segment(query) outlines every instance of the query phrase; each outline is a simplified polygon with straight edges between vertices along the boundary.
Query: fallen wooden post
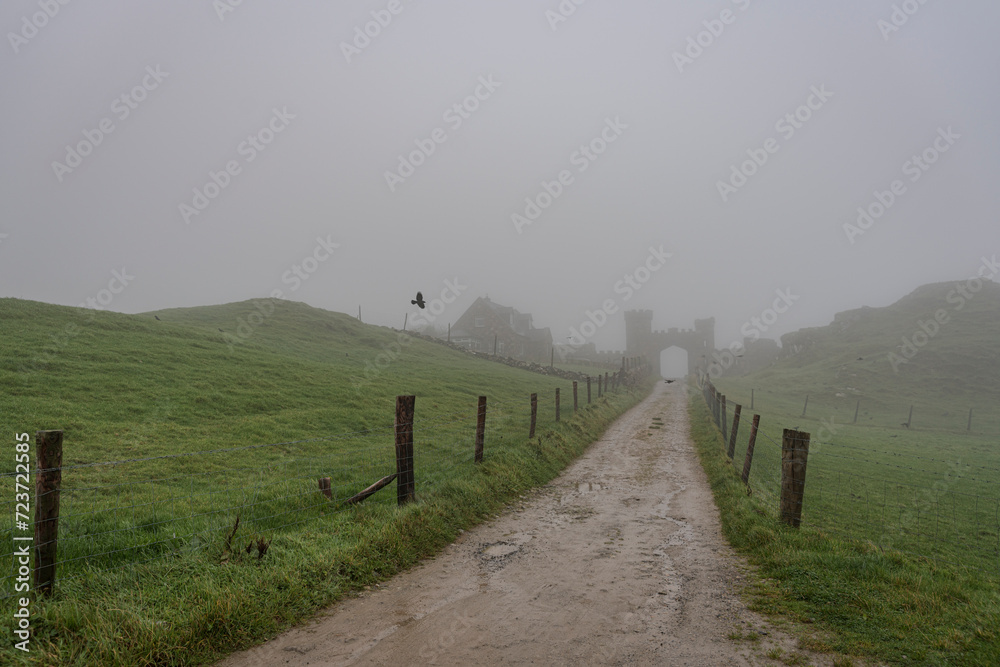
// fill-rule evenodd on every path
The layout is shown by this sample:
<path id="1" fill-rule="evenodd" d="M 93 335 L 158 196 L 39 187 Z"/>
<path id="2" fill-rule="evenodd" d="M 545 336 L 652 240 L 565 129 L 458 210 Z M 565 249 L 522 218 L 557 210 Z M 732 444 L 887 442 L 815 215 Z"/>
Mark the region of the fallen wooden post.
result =
<path id="1" fill-rule="evenodd" d="M 346 505 L 354 504 L 362 501 L 388 485 L 395 480 L 399 473 L 394 473 L 381 479 L 345 501 Z"/>

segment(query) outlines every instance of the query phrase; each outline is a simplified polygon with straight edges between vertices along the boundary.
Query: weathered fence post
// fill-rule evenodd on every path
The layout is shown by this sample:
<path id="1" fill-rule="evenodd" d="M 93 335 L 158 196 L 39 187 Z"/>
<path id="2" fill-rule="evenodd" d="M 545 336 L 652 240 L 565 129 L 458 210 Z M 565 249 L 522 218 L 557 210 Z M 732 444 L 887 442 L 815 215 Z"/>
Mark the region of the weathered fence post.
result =
<path id="1" fill-rule="evenodd" d="M 57 547 L 63 435 L 63 430 L 36 431 L 36 502 L 34 539 L 35 551 L 34 589 L 41 595 L 51 594 L 56 574 Z"/>
<path id="2" fill-rule="evenodd" d="M 782 522 L 797 528 L 801 522 L 806 471 L 810 433 L 788 429 L 784 429 L 782 443 L 782 473 L 780 507 L 780 518 Z"/>
<path id="3" fill-rule="evenodd" d="M 578 385 L 577 381 L 573 381 L 573 405 L 574 413 L 578 411 Z"/>
<path id="4" fill-rule="evenodd" d="M 751 402 L 750 409 L 753 410 L 754 408 L 754 390 L 752 387 L 751 392 Z"/>
<path id="5" fill-rule="evenodd" d="M 809 395 L 807 394 L 806 393 L 805 401 L 801 417 L 805 417 L 806 415 L 807 408 L 809 399 Z"/>
<path id="6" fill-rule="evenodd" d="M 736 403 L 732 426 L 732 430 L 729 442 L 728 453 L 728 458 L 734 459 L 735 449 L 741 413 L 741 405 Z"/>
<path id="7" fill-rule="evenodd" d="M 477 422 L 475 436 L 475 442 L 474 459 L 475 463 L 481 463 L 483 459 L 484 447 L 486 407 L 487 400 L 487 396 L 480 396 L 478 399 Z"/>
<path id="8" fill-rule="evenodd" d="M 587 403 L 590 404 L 591 402 L 591 376 L 587 375 Z"/>
<path id="9" fill-rule="evenodd" d="M 318 483 L 319 489 L 327 499 L 332 499 L 332 481 L 330 477 L 322 477 L 324 478 L 319 478 Z"/>
<path id="10" fill-rule="evenodd" d="M 859 412 L 860 404 L 860 399 L 858 399 L 856 405 L 856 409 L 854 414 L 854 418 L 852 423 L 856 424 Z"/>
<path id="11" fill-rule="evenodd" d="M 970 407 L 968 418 L 967 427 L 967 431 L 971 431 L 972 415 L 973 410 Z"/>
<path id="12" fill-rule="evenodd" d="M 749 438 L 747 451 L 745 457 L 742 474 L 742 480 L 744 484 L 748 484 L 757 433 L 758 431 L 760 416 L 759 414 L 755 414 L 752 420 L 751 430 Z"/>
<path id="13" fill-rule="evenodd" d="M 605 372 L 604 377 L 604 392 L 606 395 L 609 391 L 609 376 L 608 372 Z"/>
<path id="14" fill-rule="evenodd" d="M 555 388 L 555 421 L 558 422 L 560 421 L 560 388 Z"/>
<path id="15" fill-rule="evenodd" d="M 910 429 L 912 423 L 913 405 L 911 404 L 909 411 L 908 417 L 905 426 Z"/>
<path id="16" fill-rule="evenodd" d="M 554 346 L 550 351 L 550 369 L 554 369 Z"/>
<path id="17" fill-rule="evenodd" d="M 403 505 L 415 499 L 415 489 L 413 449 L 413 425 L 415 406 L 415 396 L 397 396 L 395 424 L 395 442 L 397 469 L 397 505 Z"/>
<path id="18" fill-rule="evenodd" d="M 723 393 L 720 397 L 721 406 L 720 411 L 720 430 L 724 438 L 727 431 L 727 404 L 726 397 Z"/>
<path id="19" fill-rule="evenodd" d="M 599 374 L 597 377 L 597 394 L 598 398 L 602 398 L 602 376 Z"/>
<path id="20" fill-rule="evenodd" d="M 530 404 L 531 408 L 530 415 L 530 421 L 529 438 L 533 438 L 535 434 L 537 414 L 537 393 L 532 393 L 530 396 Z"/>

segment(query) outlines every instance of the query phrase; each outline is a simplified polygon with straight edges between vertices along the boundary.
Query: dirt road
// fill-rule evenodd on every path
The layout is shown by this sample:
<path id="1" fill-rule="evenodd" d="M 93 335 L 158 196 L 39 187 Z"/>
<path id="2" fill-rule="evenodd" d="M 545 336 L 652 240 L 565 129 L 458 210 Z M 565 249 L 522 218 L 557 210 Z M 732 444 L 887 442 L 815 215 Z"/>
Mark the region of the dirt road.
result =
<path id="1" fill-rule="evenodd" d="M 738 561 L 721 536 L 717 511 L 688 434 L 684 386 L 660 384 L 649 398 L 614 423 L 601 439 L 555 481 L 524 498 L 501 517 L 465 533 L 439 556 L 360 596 L 343 601 L 305 627 L 290 631 L 263 646 L 234 655 L 220 664 L 227 667 L 277 665 L 748 665 L 783 664 L 766 655 L 779 649 L 787 661 L 796 643 L 768 626 L 746 609 L 733 591 L 740 579 Z M 726 637 L 737 631 L 762 633 L 762 642 L 735 641 Z M 827 657 L 801 654 L 805 661 L 786 664 L 827 664 Z"/>

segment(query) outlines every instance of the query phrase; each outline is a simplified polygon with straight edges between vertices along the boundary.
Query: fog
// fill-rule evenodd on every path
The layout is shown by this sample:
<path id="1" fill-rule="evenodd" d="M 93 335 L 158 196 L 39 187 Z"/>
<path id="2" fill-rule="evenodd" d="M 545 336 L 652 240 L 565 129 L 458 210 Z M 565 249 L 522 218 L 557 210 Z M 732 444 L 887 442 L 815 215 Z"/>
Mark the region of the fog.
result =
<path id="1" fill-rule="evenodd" d="M 277 296 L 400 328 L 418 289 L 430 302 L 444 294 L 435 323 L 454 322 L 479 295 L 528 313 L 559 342 L 583 322 L 608 316 L 591 339 L 600 350 L 624 348 L 623 310 L 651 309 L 655 328 L 691 327 L 695 318 L 716 317 L 717 347 L 742 338 L 741 328 L 782 298 L 784 312 L 761 334 L 768 337 L 830 322 L 835 312 L 864 305 L 886 306 L 923 283 L 968 278 L 999 251 L 1000 167 L 999 4 L 986 0 L 821 2 L 574 0 L 295 2 L 183 0 L 157 3 L 11 0 L 0 6 L 2 106 L 0 295 L 131 313 Z"/>

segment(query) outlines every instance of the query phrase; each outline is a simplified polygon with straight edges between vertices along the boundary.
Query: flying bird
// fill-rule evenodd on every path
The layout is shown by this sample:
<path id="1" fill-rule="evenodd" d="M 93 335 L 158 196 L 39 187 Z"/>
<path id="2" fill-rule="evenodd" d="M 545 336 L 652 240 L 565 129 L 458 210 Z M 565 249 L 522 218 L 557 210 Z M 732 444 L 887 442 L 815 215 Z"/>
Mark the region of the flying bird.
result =
<path id="1" fill-rule="evenodd" d="M 425 307 L 425 302 L 422 295 L 422 292 L 418 291 L 416 295 L 416 299 L 411 300 L 411 304 L 418 305 L 419 308 L 424 309 Z"/>

